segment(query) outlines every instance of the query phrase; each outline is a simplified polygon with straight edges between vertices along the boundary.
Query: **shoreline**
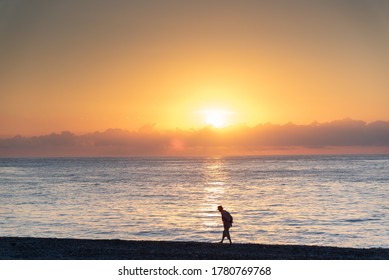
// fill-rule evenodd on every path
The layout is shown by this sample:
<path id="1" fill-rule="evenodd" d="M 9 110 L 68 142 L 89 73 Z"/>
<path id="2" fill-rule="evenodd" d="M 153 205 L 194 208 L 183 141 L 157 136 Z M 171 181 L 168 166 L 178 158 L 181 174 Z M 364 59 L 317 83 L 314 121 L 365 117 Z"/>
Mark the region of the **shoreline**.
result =
<path id="1" fill-rule="evenodd" d="M 389 260 L 389 248 L 350 248 L 323 246 L 299 245 L 275 245 L 238 243 L 230 244 L 226 243 L 222 244 L 216 243 L 171 241 L 146 241 L 90 239 L 69 239 L 22 237 L 0 237 L 0 260 Z"/>

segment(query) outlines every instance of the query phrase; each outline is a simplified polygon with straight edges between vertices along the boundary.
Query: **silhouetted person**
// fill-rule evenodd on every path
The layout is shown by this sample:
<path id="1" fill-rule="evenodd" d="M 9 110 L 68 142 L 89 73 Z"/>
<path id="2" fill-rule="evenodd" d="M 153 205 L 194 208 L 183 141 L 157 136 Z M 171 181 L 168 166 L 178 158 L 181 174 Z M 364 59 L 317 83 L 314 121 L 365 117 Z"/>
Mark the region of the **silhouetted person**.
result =
<path id="1" fill-rule="evenodd" d="M 221 217 L 223 222 L 224 229 L 222 237 L 222 240 L 218 243 L 223 243 L 225 237 L 227 237 L 230 243 L 232 243 L 230 235 L 229 230 L 232 225 L 233 221 L 233 218 L 228 211 L 224 210 L 222 206 L 218 206 L 217 210 L 221 213 Z"/>

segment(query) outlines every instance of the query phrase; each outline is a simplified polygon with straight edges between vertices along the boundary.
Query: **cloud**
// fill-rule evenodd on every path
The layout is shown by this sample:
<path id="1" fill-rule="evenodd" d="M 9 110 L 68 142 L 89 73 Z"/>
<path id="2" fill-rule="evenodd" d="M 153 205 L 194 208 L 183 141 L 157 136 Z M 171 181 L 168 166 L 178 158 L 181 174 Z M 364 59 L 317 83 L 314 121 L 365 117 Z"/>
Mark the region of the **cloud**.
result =
<path id="1" fill-rule="evenodd" d="M 369 124 L 362 121 L 346 119 L 327 123 L 314 123 L 307 125 L 297 125 L 293 124 L 277 125 L 268 123 L 250 127 L 240 125 L 218 129 L 210 127 L 194 130 L 157 131 L 154 125 L 146 125 L 137 131 L 130 131 L 119 129 L 109 129 L 103 132 L 97 132 L 80 135 L 76 135 L 70 132 L 54 133 L 47 135 L 31 137 L 16 136 L 12 138 L 0 139 L 0 157 L 39 156 L 167 156 L 224 155 L 250 155 L 273 154 L 324 153 L 389 153 L 389 122 L 377 121 Z"/>

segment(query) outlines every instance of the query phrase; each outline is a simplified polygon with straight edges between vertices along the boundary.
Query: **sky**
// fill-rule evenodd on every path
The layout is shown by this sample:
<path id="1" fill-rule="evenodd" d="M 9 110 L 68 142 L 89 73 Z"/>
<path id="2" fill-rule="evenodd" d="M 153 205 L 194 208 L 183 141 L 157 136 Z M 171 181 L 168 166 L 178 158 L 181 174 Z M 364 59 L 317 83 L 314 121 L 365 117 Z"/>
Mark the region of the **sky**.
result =
<path id="1" fill-rule="evenodd" d="M 69 132 L 73 135 L 83 135 L 115 129 L 142 134 L 145 127 L 165 135 L 178 130 L 188 134 L 204 130 L 209 126 L 222 130 L 235 126 L 244 126 L 248 129 L 271 123 L 283 127 L 292 124 L 309 128 L 317 124 L 325 126 L 339 120 L 362 121 L 367 126 L 378 121 L 388 122 L 389 33 L 389 1 L 360 0 L 296 1 L 199 0 L 193 1 L 178 0 L 106 1 L 97 0 L 57 1 L 0 0 L 0 138 L 7 139 L 17 136 L 34 137 Z M 386 126 L 381 126 L 385 133 Z"/>

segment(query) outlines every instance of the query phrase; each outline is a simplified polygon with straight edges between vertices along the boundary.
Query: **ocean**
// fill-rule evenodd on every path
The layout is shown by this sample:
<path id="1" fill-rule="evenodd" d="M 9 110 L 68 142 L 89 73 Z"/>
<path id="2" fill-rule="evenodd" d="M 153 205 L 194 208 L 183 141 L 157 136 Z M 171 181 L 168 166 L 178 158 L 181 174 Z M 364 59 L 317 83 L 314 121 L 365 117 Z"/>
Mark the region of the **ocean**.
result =
<path id="1" fill-rule="evenodd" d="M 154 158 L 36 158 L 0 159 L 0 236 L 149 240 L 217 242 L 221 239 L 223 227 L 217 206 L 221 205 L 234 216 L 234 224 L 230 231 L 233 243 L 248 243 L 319 245 L 363 248 L 380 247 L 389 247 L 389 156 L 378 155 L 344 156 L 276 156 L 254 157 Z"/>

